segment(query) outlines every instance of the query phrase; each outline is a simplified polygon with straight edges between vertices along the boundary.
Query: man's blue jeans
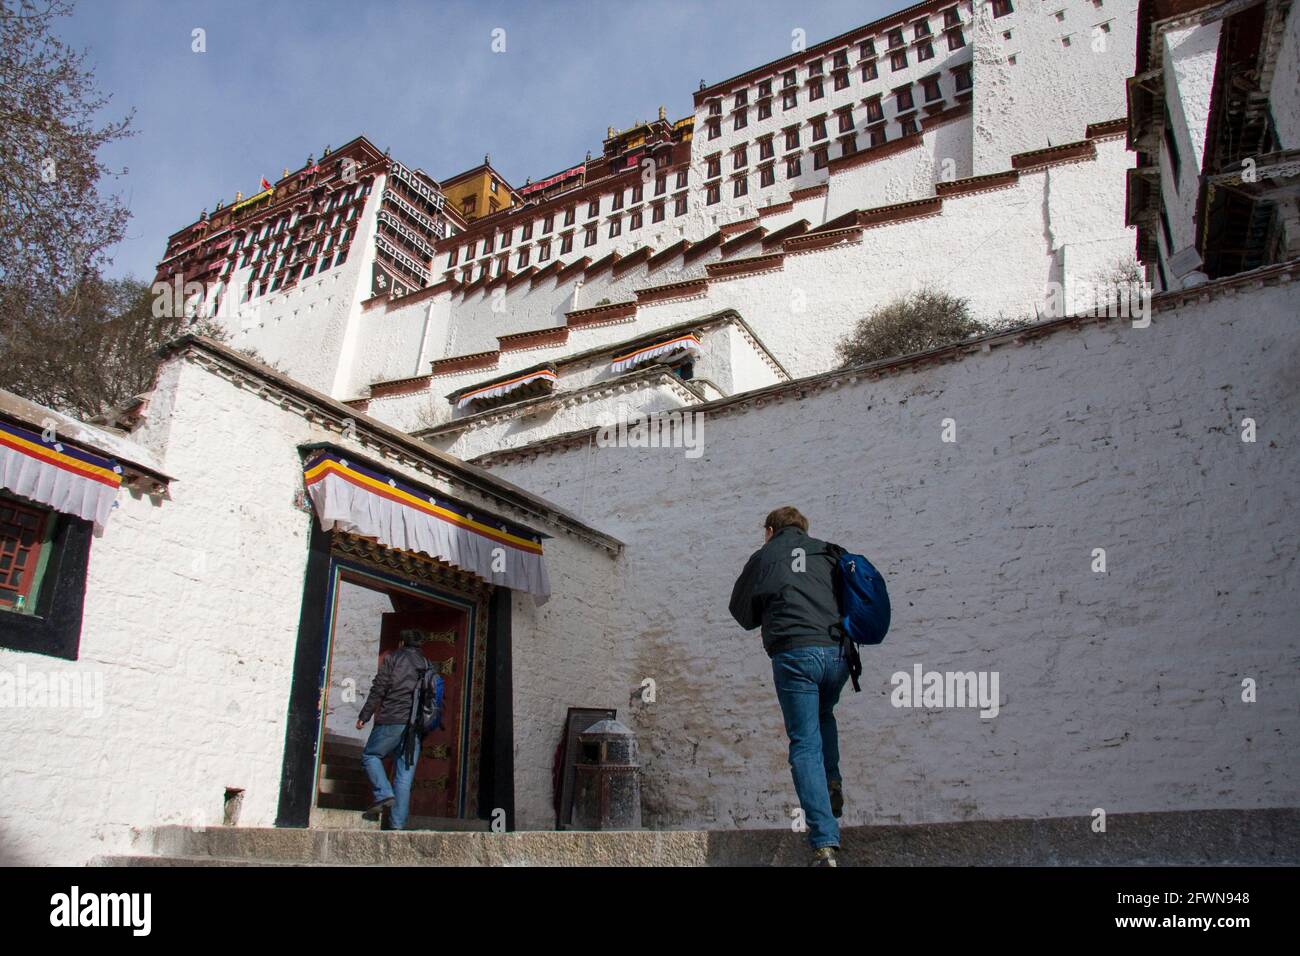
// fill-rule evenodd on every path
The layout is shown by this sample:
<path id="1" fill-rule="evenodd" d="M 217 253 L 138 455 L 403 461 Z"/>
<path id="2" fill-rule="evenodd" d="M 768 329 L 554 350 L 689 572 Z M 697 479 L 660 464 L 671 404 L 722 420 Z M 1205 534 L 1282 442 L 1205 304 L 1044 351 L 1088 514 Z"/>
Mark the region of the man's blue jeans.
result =
<path id="1" fill-rule="evenodd" d="M 362 754 L 361 761 L 373 788 L 375 803 L 392 797 L 395 801 L 389 816 L 391 828 L 399 830 L 404 828 L 409 812 L 411 787 L 419 757 L 420 744 L 416 741 L 414 761 L 408 765 L 399 751 L 406 724 L 375 724 Z M 394 779 L 391 786 L 383 765 L 383 759 L 394 754 Z"/>
<path id="2" fill-rule="evenodd" d="M 837 646 L 809 646 L 778 653 L 772 657 L 774 681 L 789 742 L 789 758 L 795 789 L 808 826 L 809 842 L 814 849 L 839 845 L 839 827 L 831 809 L 828 781 L 840 781 L 838 735 L 833 710 L 848 676 L 848 666 Z"/>

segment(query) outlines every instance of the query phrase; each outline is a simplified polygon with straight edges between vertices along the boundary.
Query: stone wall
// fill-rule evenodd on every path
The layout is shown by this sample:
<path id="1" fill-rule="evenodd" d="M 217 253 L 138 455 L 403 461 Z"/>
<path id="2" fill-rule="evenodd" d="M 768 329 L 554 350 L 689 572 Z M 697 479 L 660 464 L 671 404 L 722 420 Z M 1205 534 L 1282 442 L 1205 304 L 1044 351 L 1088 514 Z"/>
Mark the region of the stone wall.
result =
<path id="1" fill-rule="evenodd" d="M 1300 456 L 1294 426 L 1300 400 L 1294 264 L 1257 288 L 1247 279 L 1206 287 L 1174 309 L 1167 296 L 1148 328 L 1106 319 L 969 353 L 956 362 L 905 366 L 879 377 L 841 374 L 706 407 L 703 457 L 687 458 L 680 449 L 572 447 L 509 453 L 491 465 L 494 472 L 567 506 L 626 542 L 615 649 L 631 656 L 624 686 L 656 681 L 656 702 L 635 701 L 627 721 L 641 736 L 648 827 L 787 826 L 794 804 L 780 715 L 758 634 L 740 631 L 726 611 L 731 585 L 748 555 L 761 544 L 761 518 L 775 505 L 796 504 L 811 518 L 812 532 L 868 554 L 888 578 L 895 608 L 886 643 L 864 652 L 863 694 L 846 693 L 838 713 L 849 824 L 1078 815 L 1107 811 L 1294 806 L 1300 801 L 1296 593 L 1300 591 L 1295 541 Z M 1000 713 L 987 720 L 971 709 L 891 707 L 892 673 L 927 670 L 999 673 Z M 580 664 L 537 659 L 538 683 L 551 667 L 569 680 Z M 1257 703 L 1242 702 L 1245 679 L 1257 684 Z M 533 701 L 520 694 L 518 722 L 528 721 Z M 1246 417 L 1256 422 L 1257 441 L 1241 440 Z M 1094 571 L 1097 548 L 1105 549 L 1105 572 Z M 942 441 L 946 419 L 954 425 L 956 442 Z"/>

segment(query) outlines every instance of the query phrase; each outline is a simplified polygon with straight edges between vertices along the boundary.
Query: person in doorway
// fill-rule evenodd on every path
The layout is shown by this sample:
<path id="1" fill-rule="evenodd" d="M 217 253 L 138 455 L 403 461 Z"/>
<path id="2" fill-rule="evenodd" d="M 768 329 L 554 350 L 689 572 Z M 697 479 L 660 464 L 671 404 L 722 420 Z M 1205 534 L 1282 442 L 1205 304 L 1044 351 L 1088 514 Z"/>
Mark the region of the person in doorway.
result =
<path id="1" fill-rule="evenodd" d="M 421 648 L 426 638 L 425 633 L 415 629 L 403 629 L 399 635 L 400 645 L 381 662 L 355 726 L 361 730 L 373 715 L 375 723 L 360 759 L 373 789 L 373 803 L 363 815 L 368 819 L 379 819 L 384 810 L 389 810 L 389 827 L 398 830 L 405 828 L 409 812 L 411 787 L 419 757 L 420 739 L 415 735 L 412 748 L 405 745 L 413 698 L 427 663 Z M 382 761 L 391 754 L 394 759 L 394 779 L 390 783 Z"/>
<path id="2" fill-rule="evenodd" d="M 763 646 L 771 659 L 775 687 L 789 741 L 789 761 L 796 793 L 806 819 L 814 866 L 837 866 L 840 838 L 837 819 L 842 815 L 843 798 L 836 722 L 833 711 L 849 674 L 849 666 L 841 651 L 840 639 L 832 630 L 840 621 L 835 588 L 836 559 L 824 541 L 808 536 L 808 520 L 794 507 L 781 507 L 768 514 L 764 526 L 764 545 L 750 557 L 734 586 L 729 605 L 730 614 L 746 631 L 761 626 Z"/>

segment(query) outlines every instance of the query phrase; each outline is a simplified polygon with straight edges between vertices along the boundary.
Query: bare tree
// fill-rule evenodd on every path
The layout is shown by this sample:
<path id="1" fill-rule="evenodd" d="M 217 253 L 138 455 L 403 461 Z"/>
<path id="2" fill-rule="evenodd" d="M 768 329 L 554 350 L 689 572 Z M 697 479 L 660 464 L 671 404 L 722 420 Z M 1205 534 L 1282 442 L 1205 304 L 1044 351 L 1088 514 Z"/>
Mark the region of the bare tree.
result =
<path id="1" fill-rule="evenodd" d="M 93 71 L 85 65 L 86 53 L 72 50 L 52 34 L 56 20 L 72 12 L 67 0 L 0 0 L 0 155 L 0 288 L 10 301 L 2 303 L 9 308 L 50 307 L 49 297 L 72 288 L 106 264 L 106 250 L 122 237 L 129 214 L 117 197 L 100 194 L 100 181 L 112 174 L 98 156 L 101 147 L 130 135 L 130 117 L 102 124 L 96 118 L 109 101 L 96 90 Z"/>
<path id="2" fill-rule="evenodd" d="M 842 368 L 924 351 L 961 341 L 975 335 L 989 331 L 991 327 L 971 316 L 968 300 L 934 289 L 921 289 L 880 306 L 859 322 L 837 345 Z"/>

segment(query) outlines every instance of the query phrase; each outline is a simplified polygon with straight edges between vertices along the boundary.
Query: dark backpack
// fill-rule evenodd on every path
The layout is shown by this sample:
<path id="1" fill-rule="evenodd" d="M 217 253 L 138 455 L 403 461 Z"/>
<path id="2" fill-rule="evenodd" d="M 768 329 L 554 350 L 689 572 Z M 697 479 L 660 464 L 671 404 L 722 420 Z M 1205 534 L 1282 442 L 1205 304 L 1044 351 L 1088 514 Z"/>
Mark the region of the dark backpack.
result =
<path id="1" fill-rule="evenodd" d="M 441 728 L 445 682 L 441 674 L 437 673 L 434 668 L 426 663 L 412 696 L 412 705 L 408 726 L 413 727 L 421 739 L 433 730 Z"/>
<path id="2" fill-rule="evenodd" d="M 857 649 L 858 645 L 875 645 L 882 642 L 889 628 L 891 613 L 890 601 L 883 577 L 865 556 L 850 553 L 838 545 L 828 544 L 828 551 L 836 561 L 835 592 L 841 619 L 837 626 L 841 636 L 841 644 L 850 667 L 850 672 L 855 692 L 860 692 L 861 664 Z"/>

